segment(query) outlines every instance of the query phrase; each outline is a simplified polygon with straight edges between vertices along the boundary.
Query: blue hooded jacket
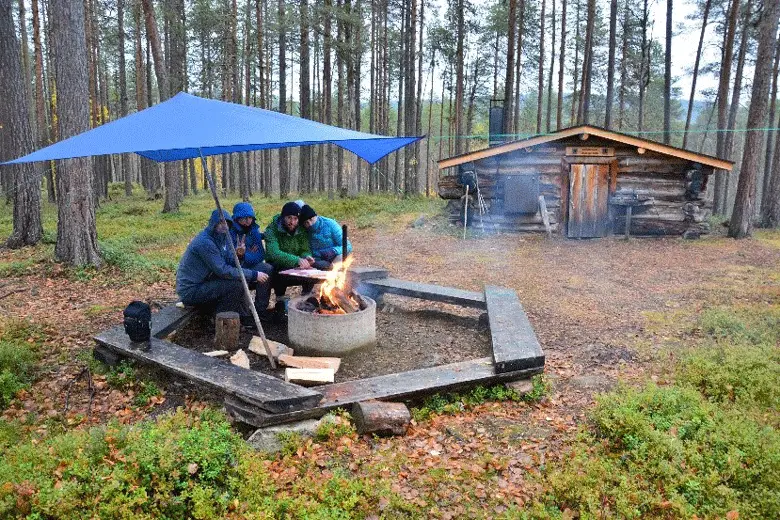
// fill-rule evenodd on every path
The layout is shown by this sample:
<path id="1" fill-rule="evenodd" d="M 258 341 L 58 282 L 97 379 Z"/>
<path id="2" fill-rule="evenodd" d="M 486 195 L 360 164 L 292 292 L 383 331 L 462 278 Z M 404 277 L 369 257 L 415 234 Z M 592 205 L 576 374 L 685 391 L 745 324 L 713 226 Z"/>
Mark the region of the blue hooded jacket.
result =
<path id="1" fill-rule="evenodd" d="M 342 242 L 343 238 L 342 229 L 338 222 L 332 219 L 318 215 L 316 222 L 308 229 L 310 246 L 313 256 L 317 260 L 322 260 L 325 253 L 330 249 L 335 250 L 337 256 L 343 254 Z M 349 252 L 352 252 L 352 246 L 348 239 L 347 247 Z"/>
<path id="2" fill-rule="evenodd" d="M 227 234 L 217 233 L 215 229 L 219 221 L 219 210 L 213 210 L 208 226 L 191 241 L 179 263 L 176 280 L 176 291 L 183 300 L 187 300 L 190 290 L 209 280 L 218 279 L 240 279 L 239 269 L 226 261 L 227 239 Z M 242 269 L 247 280 L 251 281 L 257 279 L 257 271 L 246 269 Z M 231 221 L 229 214 L 223 210 L 223 214 L 229 225 Z"/>
<path id="3" fill-rule="evenodd" d="M 246 236 L 245 241 L 246 251 L 242 263 L 242 267 L 252 269 L 265 260 L 265 252 L 263 244 L 263 235 L 260 231 L 256 221 L 255 213 L 251 204 L 245 202 L 241 202 L 236 204 L 233 210 L 233 221 L 230 232 L 234 245 L 237 246 L 239 237 Z M 254 220 L 247 230 L 239 224 L 236 220 L 243 217 L 250 217 Z"/>

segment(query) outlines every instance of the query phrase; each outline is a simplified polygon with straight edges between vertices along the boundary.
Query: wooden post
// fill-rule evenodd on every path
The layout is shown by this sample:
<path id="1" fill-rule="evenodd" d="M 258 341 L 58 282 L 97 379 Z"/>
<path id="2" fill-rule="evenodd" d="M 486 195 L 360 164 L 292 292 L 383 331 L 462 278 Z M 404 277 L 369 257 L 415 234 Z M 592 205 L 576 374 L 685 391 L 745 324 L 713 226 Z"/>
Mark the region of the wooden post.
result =
<path id="1" fill-rule="evenodd" d="M 230 311 L 218 313 L 215 320 L 215 347 L 220 350 L 233 350 L 237 348 L 239 340 L 240 328 L 240 321 L 239 314 L 235 312 Z"/>
<path id="2" fill-rule="evenodd" d="M 355 421 L 356 429 L 359 434 L 395 435 L 404 435 L 408 427 L 411 420 L 411 416 L 407 407 L 402 403 L 392 403 L 377 401 L 366 401 L 353 404 L 352 415 Z"/>
<path id="3" fill-rule="evenodd" d="M 630 205 L 626 206 L 626 211 L 625 234 L 625 238 L 627 241 L 630 237 L 630 229 L 632 214 L 632 207 L 633 206 Z"/>
<path id="4" fill-rule="evenodd" d="M 464 214 L 463 235 L 463 239 L 466 240 L 466 233 L 468 214 L 469 191 L 469 186 L 467 183 L 466 188 L 464 202 Z"/>

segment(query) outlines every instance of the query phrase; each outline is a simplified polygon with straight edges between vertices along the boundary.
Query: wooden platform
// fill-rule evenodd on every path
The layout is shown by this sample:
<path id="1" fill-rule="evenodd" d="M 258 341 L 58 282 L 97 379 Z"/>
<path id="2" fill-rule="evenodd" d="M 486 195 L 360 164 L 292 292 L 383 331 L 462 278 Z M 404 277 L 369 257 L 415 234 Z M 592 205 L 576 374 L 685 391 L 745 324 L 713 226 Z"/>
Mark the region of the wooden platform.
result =
<path id="1" fill-rule="evenodd" d="M 385 293 L 487 310 L 494 356 L 474 360 L 353 381 L 306 388 L 260 372 L 244 369 L 165 340 L 175 330 L 183 325 L 193 313 L 193 309 L 170 306 L 153 314 L 151 348 L 143 350 L 129 340 L 122 327 L 115 327 L 96 335 L 95 357 L 111 364 L 124 357 L 153 365 L 224 392 L 226 409 L 237 419 L 250 425 L 263 426 L 322 416 L 330 410 L 357 402 L 373 399 L 403 399 L 480 384 L 487 385 L 530 377 L 544 369 L 545 356 L 515 292 L 511 289 L 489 286 L 481 293 L 390 278 L 386 269 L 378 268 L 361 268 L 349 271 L 349 283 L 362 293 L 380 298 Z"/>
<path id="2" fill-rule="evenodd" d="M 488 357 L 456 363 L 359 380 L 313 387 L 312 389 L 323 393 L 323 400 L 312 409 L 280 414 L 270 414 L 230 398 L 225 400 L 228 411 L 243 422 L 259 427 L 323 416 L 329 411 L 341 407 L 346 407 L 354 403 L 373 399 L 384 400 L 399 400 L 435 392 L 445 392 L 479 384 L 487 385 L 527 378 L 543 371 L 543 366 L 510 372 L 499 373 L 495 368 L 492 358 Z"/>
<path id="3" fill-rule="evenodd" d="M 442 286 L 407 281 L 389 277 L 372 279 L 362 281 L 362 285 L 376 294 L 394 294 L 409 297 L 482 309 L 486 308 L 484 295 L 480 293 Z"/>

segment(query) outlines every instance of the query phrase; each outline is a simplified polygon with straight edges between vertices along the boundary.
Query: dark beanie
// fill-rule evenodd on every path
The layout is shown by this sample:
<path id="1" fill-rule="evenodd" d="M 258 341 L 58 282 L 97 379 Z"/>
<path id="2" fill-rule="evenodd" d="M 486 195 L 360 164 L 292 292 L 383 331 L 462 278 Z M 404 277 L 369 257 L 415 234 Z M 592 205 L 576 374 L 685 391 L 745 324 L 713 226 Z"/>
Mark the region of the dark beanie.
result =
<path id="1" fill-rule="evenodd" d="M 316 211 L 312 207 L 308 205 L 304 205 L 301 209 L 299 217 L 300 221 L 305 221 L 317 215 Z"/>
<path id="2" fill-rule="evenodd" d="M 288 202 L 284 204 L 281 213 L 281 217 L 283 218 L 286 216 L 299 216 L 300 211 L 300 207 L 294 202 Z"/>

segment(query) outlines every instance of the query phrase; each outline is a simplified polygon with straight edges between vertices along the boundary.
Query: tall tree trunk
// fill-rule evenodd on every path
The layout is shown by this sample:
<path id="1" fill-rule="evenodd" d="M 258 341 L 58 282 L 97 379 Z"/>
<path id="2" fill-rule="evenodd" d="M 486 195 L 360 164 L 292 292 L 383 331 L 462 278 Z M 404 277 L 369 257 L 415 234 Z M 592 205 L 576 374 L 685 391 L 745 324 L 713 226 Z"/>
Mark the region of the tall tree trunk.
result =
<path id="1" fill-rule="evenodd" d="M 780 153 L 775 149 L 773 149 L 775 134 L 778 134 L 777 130 L 771 130 L 767 132 L 767 138 L 764 167 L 764 173 L 762 177 L 762 196 L 760 209 L 760 213 L 763 221 L 765 213 L 765 208 L 768 203 L 767 197 L 768 187 L 772 172 L 771 167 L 773 154 Z M 770 99 L 770 105 L 768 125 L 771 128 L 776 128 L 777 124 L 776 111 L 776 101 L 778 90 L 778 74 L 780 71 L 780 42 L 776 48 L 773 67 L 772 84 Z"/>
<path id="2" fill-rule="evenodd" d="M 616 54 L 616 46 L 617 16 L 618 4 L 617 0 L 611 0 L 610 9 L 609 49 L 607 82 L 605 106 L 605 127 L 610 130 L 613 124 L 612 117 L 612 108 L 614 97 L 615 58 Z"/>
<path id="3" fill-rule="evenodd" d="M 170 96 L 170 85 L 165 66 L 165 62 L 162 52 L 157 24 L 151 0 L 141 0 L 145 17 L 146 24 L 147 38 L 152 50 L 155 74 L 157 79 L 160 101 L 166 101 Z M 174 162 L 167 162 L 164 166 L 164 186 L 165 190 L 163 213 L 174 212 L 178 211 L 180 198 L 180 178 L 178 164 Z M 177 77 L 174 86 L 179 87 L 181 78 Z"/>
<path id="4" fill-rule="evenodd" d="M 286 57 L 286 37 L 285 4 L 284 0 L 278 0 L 278 10 L 279 32 L 278 36 L 279 46 L 279 113 L 286 113 L 286 97 L 287 93 L 286 88 L 286 72 L 287 68 Z M 284 148 L 279 148 L 279 170 L 280 198 L 285 199 L 289 196 L 290 182 L 288 164 L 288 151 Z"/>
<path id="5" fill-rule="evenodd" d="M 570 126 L 574 125 L 578 114 L 578 77 L 580 65 L 579 53 L 580 49 L 581 10 L 581 0 L 577 0 L 576 9 L 575 38 L 575 51 L 573 61 L 573 69 L 574 67 L 572 86 L 572 94 L 570 116 L 569 124 Z"/>
<path id="6" fill-rule="evenodd" d="M 706 0 L 703 14 L 702 25 L 692 77 L 691 91 L 688 104 L 685 127 L 683 137 L 683 142 L 682 147 L 686 148 L 688 140 L 688 134 L 690 127 L 695 97 L 696 87 L 702 50 L 711 4 L 711 0 Z"/>
<path id="7" fill-rule="evenodd" d="M 117 5 L 118 35 L 118 72 L 120 112 L 120 117 L 125 117 L 128 113 L 128 99 L 126 75 L 125 42 L 124 16 L 125 12 L 125 0 L 118 0 Z M 125 196 L 132 196 L 132 186 L 131 163 L 128 156 L 122 155 L 120 158 L 121 169 L 124 176 L 124 180 Z"/>
<path id="8" fill-rule="evenodd" d="M 673 0 L 667 0 L 666 19 L 665 65 L 664 84 L 664 143 L 671 144 L 671 91 L 672 75 L 671 64 L 672 60 L 673 12 Z"/>
<path id="9" fill-rule="evenodd" d="M 45 100 L 46 96 L 44 86 L 43 55 L 41 37 L 41 20 L 38 0 L 32 0 L 33 34 L 35 65 L 35 100 L 37 127 L 36 143 L 40 148 L 50 143 L 50 134 L 48 125 Z M 52 162 L 47 162 L 45 168 L 48 201 L 51 203 L 56 203 L 56 193 L 54 183 Z"/>
<path id="10" fill-rule="evenodd" d="M 739 11 L 740 0 L 732 0 L 728 16 L 728 23 L 724 38 L 724 45 L 719 76 L 718 97 L 717 128 L 721 130 L 727 128 L 728 116 L 730 75 L 733 58 L 733 48 Z M 724 203 L 724 193 L 726 192 L 728 180 L 725 174 L 716 175 L 714 191 L 714 204 L 713 211 L 717 214 L 724 214 L 726 209 Z M 726 136 L 724 131 L 716 131 L 716 156 L 721 158 L 728 159 L 725 153 Z"/>
<path id="11" fill-rule="evenodd" d="M 545 29 L 545 14 L 546 0 L 541 0 L 541 7 L 540 15 L 539 50 L 538 76 L 537 89 L 537 113 L 536 132 L 537 134 L 541 133 L 542 123 L 543 100 L 544 82 L 544 65 L 545 47 L 544 43 Z"/>
<path id="12" fill-rule="evenodd" d="M 766 174 L 769 178 L 767 185 L 764 192 L 761 214 L 761 222 L 763 227 L 774 228 L 780 227 L 780 132 L 775 132 L 775 152 L 772 159 L 772 167 L 768 170 Z"/>
<path id="13" fill-rule="evenodd" d="M 32 152 L 35 147 L 33 133 L 29 118 L 30 108 L 28 95 L 29 85 L 24 83 L 24 75 L 21 69 L 23 65 L 19 52 L 19 42 L 16 37 L 11 6 L 11 2 L 3 2 L 0 6 L 0 68 L 3 72 L 0 76 L 0 123 L 0 163 Z M 13 230 L 6 243 L 6 247 L 17 248 L 38 243 L 43 233 L 41 218 L 40 168 L 31 163 L 8 166 L 0 166 L 0 174 L 12 176 L 13 185 L 8 187 L 13 190 Z"/>
<path id="14" fill-rule="evenodd" d="M 518 133 L 520 125 L 520 90 L 522 66 L 522 61 L 523 41 L 525 26 L 525 0 L 520 0 L 517 9 L 519 13 L 519 17 L 517 25 L 517 43 L 516 47 L 514 95 L 513 107 L 514 111 L 512 119 L 513 123 L 512 129 L 512 133 Z M 513 136 L 508 136 L 509 140 L 513 139 Z"/>
<path id="15" fill-rule="evenodd" d="M 88 99 L 87 54 L 84 23 L 85 15 L 82 3 L 65 0 L 50 0 L 51 10 L 57 15 L 50 19 L 55 81 L 57 88 L 57 112 L 60 137 L 65 139 L 89 129 L 89 107 L 84 101 Z M 94 199 L 92 193 L 92 158 L 86 157 L 59 161 L 57 169 L 58 193 L 59 197 L 58 212 L 58 229 L 55 255 L 57 259 L 72 265 L 100 265 L 101 261 L 97 245 Z"/>
<path id="16" fill-rule="evenodd" d="M 405 96 L 405 135 L 412 135 L 416 133 L 417 118 L 415 109 L 416 105 L 415 66 L 417 62 L 415 54 L 417 46 L 416 42 L 417 0 L 410 0 L 409 8 L 406 52 L 407 50 L 407 63 Z M 417 193 L 417 182 L 416 167 L 418 161 L 414 145 L 405 148 L 405 163 L 404 195 L 409 196 Z"/>
<path id="17" fill-rule="evenodd" d="M 580 92 L 580 110 L 578 119 L 578 123 L 583 124 L 588 124 L 589 120 L 593 62 L 593 47 L 595 20 L 595 0 L 588 0 L 586 28 L 586 37 L 583 55 L 583 63 L 582 80 Z"/>
<path id="18" fill-rule="evenodd" d="M 502 133 L 506 135 L 511 134 L 514 127 L 513 120 L 513 116 L 514 112 L 513 107 L 514 95 L 513 91 L 514 83 L 515 59 L 515 41 L 516 19 L 516 0 L 508 0 L 508 24 L 507 43 L 506 66 L 506 74 L 504 88 L 504 105 L 503 109 L 504 117 Z M 501 138 L 506 141 L 506 136 Z"/>
<path id="19" fill-rule="evenodd" d="M 754 130 L 748 130 L 745 140 L 745 146 L 733 213 L 729 227 L 729 236 L 736 238 L 743 238 L 751 235 L 753 223 L 757 173 L 759 167 L 763 133 L 759 130 L 765 123 L 774 52 L 777 41 L 778 20 L 780 19 L 780 2 L 764 2 L 760 15 L 758 29 L 758 44 L 747 127 Z"/>
<path id="20" fill-rule="evenodd" d="M 27 25 L 25 2 L 24 0 L 19 0 L 19 27 L 21 38 L 20 42 L 22 66 L 22 78 L 24 89 L 24 94 L 27 99 L 27 106 L 32 108 L 33 104 L 31 71 Z M 36 121 L 34 117 L 34 113 L 31 111 L 26 114 L 30 121 L 31 128 L 35 128 Z"/>
<path id="21" fill-rule="evenodd" d="M 464 84 L 464 47 L 465 31 L 464 8 L 464 0 L 456 0 L 457 23 L 456 44 L 456 67 L 455 112 L 455 124 L 456 128 L 455 147 L 455 154 L 459 155 L 467 150 L 468 146 L 463 137 L 463 118 Z"/>
<path id="22" fill-rule="evenodd" d="M 331 60 L 332 38 L 332 4 L 331 0 L 324 0 L 324 32 L 323 55 L 323 87 L 324 123 L 328 125 L 332 123 L 332 67 Z M 333 199 L 334 195 L 334 187 L 333 148 L 331 145 L 325 145 L 326 166 L 325 171 L 329 199 Z"/>
<path id="23" fill-rule="evenodd" d="M 311 119 L 310 92 L 311 87 L 310 82 L 309 23 L 308 0 L 300 0 L 300 115 L 302 118 Z M 311 161 L 311 147 L 302 147 L 300 150 L 300 170 L 301 180 L 299 184 L 299 191 L 306 192 L 313 191 L 312 178 L 313 180 Z"/>
<path id="24" fill-rule="evenodd" d="M 546 132 L 551 133 L 552 101 L 552 93 L 553 77 L 555 65 L 556 23 L 556 0 L 552 0 L 551 27 L 551 31 L 552 37 L 550 51 L 550 66 L 548 75 L 547 94 L 546 125 Z"/>
<path id="25" fill-rule="evenodd" d="M 641 134 L 644 128 L 645 112 L 645 99 L 647 88 L 650 82 L 650 49 L 653 41 L 648 41 L 649 11 L 649 0 L 644 0 L 643 5 L 643 11 L 641 24 L 642 26 L 642 38 L 641 59 L 639 85 L 638 130 Z"/>
<path id="26" fill-rule="evenodd" d="M 627 71 L 628 49 L 629 19 L 630 12 L 629 7 L 628 0 L 625 0 L 623 20 L 622 21 L 622 37 L 620 71 L 620 88 L 618 94 L 618 130 L 622 130 L 624 124 L 625 110 L 625 101 L 627 90 Z"/>
<path id="27" fill-rule="evenodd" d="M 431 136 L 433 135 L 432 128 L 433 101 L 434 93 L 434 73 L 436 61 L 436 49 L 434 46 L 431 50 L 430 75 L 431 90 L 430 91 L 428 117 L 428 125 L 427 134 L 429 137 L 426 141 L 426 197 L 431 197 L 431 177 L 430 173 L 431 167 Z M 441 107 L 443 110 L 443 102 Z"/>
<path id="28" fill-rule="evenodd" d="M 564 90 L 565 86 L 564 82 L 565 62 L 565 50 L 567 39 L 566 27 L 567 5 L 567 0 L 562 0 L 561 17 L 561 31 L 559 64 L 558 79 L 557 105 L 556 122 L 556 129 L 559 130 L 562 128 L 563 120 L 563 108 Z"/>

